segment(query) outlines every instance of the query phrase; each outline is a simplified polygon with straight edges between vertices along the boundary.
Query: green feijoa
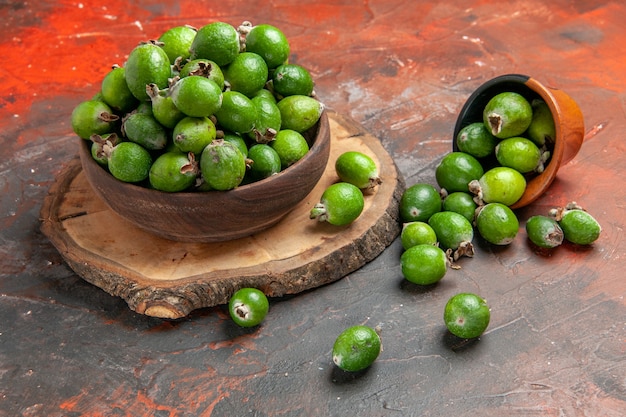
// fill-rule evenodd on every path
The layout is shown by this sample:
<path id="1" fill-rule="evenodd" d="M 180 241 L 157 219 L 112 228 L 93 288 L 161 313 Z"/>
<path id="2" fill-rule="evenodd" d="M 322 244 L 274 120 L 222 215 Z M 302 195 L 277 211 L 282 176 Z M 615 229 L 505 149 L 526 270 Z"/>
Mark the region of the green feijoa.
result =
<path id="1" fill-rule="evenodd" d="M 165 31 L 158 39 L 159 45 L 166 53 L 170 60 L 170 64 L 174 64 L 178 58 L 185 60 L 189 59 L 190 55 L 190 48 L 197 32 L 193 27 L 184 25 L 173 27 Z"/>
<path id="2" fill-rule="evenodd" d="M 247 157 L 248 153 L 248 146 L 244 138 L 240 135 L 234 132 L 224 131 L 222 139 L 226 141 L 231 143 L 237 147 L 244 157 Z"/>
<path id="3" fill-rule="evenodd" d="M 490 155 L 494 152 L 498 139 L 493 136 L 489 130 L 485 127 L 484 123 L 476 122 L 468 125 L 461 129 L 457 135 L 456 140 L 456 144 L 459 151 L 464 152 L 478 158 L 484 158 Z"/>
<path id="4" fill-rule="evenodd" d="M 173 142 L 177 149 L 184 153 L 192 152 L 196 155 L 200 155 L 206 146 L 216 138 L 216 127 L 209 117 L 191 117 L 187 116 L 178 122 L 174 128 L 172 134 Z"/>
<path id="5" fill-rule="evenodd" d="M 519 222 L 514 212 L 506 205 L 499 203 L 488 203 L 480 209 L 476 217 L 476 226 L 479 233 L 485 240 L 495 245 L 507 245 L 511 243 L 517 235 L 519 227 Z"/>
<path id="6" fill-rule="evenodd" d="M 421 244 L 436 245 L 437 243 L 437 237 L 435 232 L 429 224 L 419 221 L 403 223 L 401 234 L 401 241 L 402 245 L 405 250 Z"/>
<path id="7" fill-rule="evenodd" d="M 146 90 L 146 85 L 154 83 L 161 89 L 168 87 L 168 81 L 171 76 L 171 70 L 169 58 L 164 50 L 153 43 L 144 43 L 134 48 L 130 53 L 125 66 L 125 75 L 127 84 L 129 89 L 136 98 L 141 101 L 150 100 Z"/>
<path id="8" fill-rule="evenodd" d="M 253 99 L 259 97 L 272 101 L 275 105 L 277 102 L 277 100 L 274 94 L 269 90 L 265 88 L 263 88 L 254 93 L 251 98 Z"/>
<path id="9" fill-rule="evenodd" d="M 148 178 L 150 169 L 152 162 L 152 158 L 149 152 L 139 144 L 132 142 L 122 142 L 111 149 L 108 159 L 108 167 L 111 174 L 120 181 L 134 183 L 142 181 Z"/>
<path id="10" fill-rule="evenodd" d="M 409 248 L 402 254 L 400 260 L 402 273 L 405 279 L 413 283 L 420 285 L 430 285 L 439 281 L 445 276 L 449 264 L 448 259 L 444 251 L 435 245 L 421 244 Z"/>
<path id="11" fill-rule="evenodd" d="M 518 171 L 512 168 L 506 167 L 496 167 L 489 170 L 477 181 L 472 181 L 470 185 L 470 191 L 476 195 L 481 200 L 486 203 L 501 203 L 510 206 L 519 200 L 523 194 L 526 188 L 526 181 L 523 175 Z"/>
<path id="12" fill-rule="evenodd" d="M 581 209 L 569 209 L 564 211 L 559 221 L 559 223 L 563 231 L 565 239 L 570 242 L 581 245 L 588 245 L 596 241 L 599 237 L 601 233 L 601 226 L 595 218 L 587 212 Z"/>
<path id="13" fill-rule="evenodd" d="M 474 200 L 471 194 L 463 192 L 453 192 L 445 197 L 443 201 L 443 205 L 442 209 L 445 211 L 455 212 L 464 216 L 468 221 L 473 222 L 476 210 L 478 206 Z"/>
<path id="14" fill-rule="evenodd" d="M 541 215 L 535 215 L 528 219 L 525 227 L 529 240 L 539 247 L 546 248 L 553 248 L 562 244 L 564 237 L 564 233 L 557 221 L 549 217 Z"/>
<path id="15" fill-rule="evenodd" d="M 443 318 L 447 329 L 454 335 L 463 339 L 473 339 L 482 335 L 488 326 L 490 321 L 490 309 L 485 299 L 473 293 L 460 293 L 451 297 L 445 305 Z"/>
<path id="16" fill-rule="evenodd" d="M 213 81 L 207 78 L 199 76 L 189 76 L 180 79 L 173 84 L 169 89 L 169 93 L 176 107 L 187 116 L 198 117 L 207 117 L 216 113 L 222 105 L 223 99 L 221 88 Z"/>
<path id="17" fill-rule="evenodd" d="M 101 147 L 98 143 L 94 142 L 92 142 L 92 144 L 90 148 L 90 152 L 93 159 L 100 165 L 104 167 L 108 167 L 108 157 L 102 152 L 101 151 Z"/>
<path id="18" fill-rule="evenodd" d="M 235 145 L 220 139 L 216 139 L 206 146 L 202 152 L 200 162 L 201 173 L 203 178 L 212 189 L 221 191 L 233 189 L 241 183 L 244 177 L 246 170 L 246 165 L 245 158 Z"/>
<path id="19" fill-rule="evenodd" d="M 228 304 L 228 310 L 233 321 L 241 327 L 253 327 L 261 324 L 267 315 L 269 308 L 269 302 L 266 295 L 260 290 L 255 288 L 241 288 L 234 293 L 231 297 Z"/>
<path id="20" fill-rule="evenodd" d="M 275 139 L 268 144 L 276 151 L 279 156 L 281 164 L 281 169 L 286 169 L 304 157 L 309 152 L 309 145 L 305 138 L 298 132 L 288 129 L 284 129 L 279 131 Z"/>
<path id="21" fill-rule="evenodd" d="M 155 84 L 149 84 L 146 88 L 151 100 L 152 110 L 152 115 L 160 124 L 169 129 L 172 129 L 179 121 L 183 119 L 186 115 L 177 108 L 170 96 L 166 94 L 165 90 L 159 90 Z"/>
<path id="22" fill-rule="evenodd" d="M 151 101 L 146 101 L 144 102 L 140 102 L 135 109 L 130 112 L 131 113 L 139 113 L 152 115 L 152 106 Z"/>
<path id="23" fill-rule="evenodd" d="M 230 64 L 240 52 L 240 44 L 239 35 L 234 27 L 227 23 L 218 21 L 207 24 L 199 29 L 196 34 L 190 48 L 190 59 L 194 60 L 196 59 L 203 58 L 211 60 L 221 67 Z"/>
<path id="24" fill-rule="evenodd" d="M 311 209 L 310 218 L 320 221 L 325 221 L 333 225 L 340 226 L 344 226 L 350 224 L 358 218 L 364 209 L 364 200 L 362 191 L 351 183 L 339 182 L 333 184 L 326 188 L 321 197 L 320 202 Z"/>
<path id="25" fill-rule="evenodd" d="M 437 182 L 440 187 L 450 193 L 458 191 L 465 192 L 469 191 L 468 185 L 472 180 L 477 180 L 484 174 L 484 170 L 481 164 L 476 158 L 469 154 L 462 152 L 452 152 L 445 155 L 436 167 L 435 173 Z"/>
<path id="26" fill-rule="evenodd" d="M 372 190 L 378 185 L 383 183 L 379 175 L 378 168 L 375 162 L 370 156 L 358 151 L 347 151 L 338 156 L 335 162 L 335 170 L 340 179 L 345 182 L 349 182 L 364 190 Z"/>
<path id="27" fill-rule="evenodd" d="M 553 143 L 556 137 L 556 131 L 554 119 L 550 109 L 546 102 L 540 99 L 534 99 L 531 104 L 533 110 L 533 114 L 530 126 L 528 128 L 527 132 L 528 138 L 534 142 L 538 146 L 542 146 L 547 143 Z"/>
<path id="28" fill-rule="evenodd" d="M 252 27 L 245 37 L 245 47 L 246 51 L 253 52 L 258 54 L 263 57 L 269 69 L 275 68 L 283 63 L 288 59 L 290 51 L 290 46 L 286 37 L 282 31 L 276 27 L 268 24 L 263 24 Z"/>
<path id="29" fill-rule="evenodd" d="M 101 85 L 102 100 L 110 106 L 114 110 L 123 113 L 127 112 L 133 109 L 137 106 L 138 102 L 137 98 L 133 95 L 128 86 L 125 74 L 126 69 L 115 65 L 103 79 Z"/>
<path id="30" fill-rule="evenodd" d="M 337 338 L 333 344 L 332 353 L 332 362 L 340 369 L 347 372 L 357 372 L 365 369 L 372 365 L 379 355 L 382 350 L 382 345 L 380 337 L 375 330 L 368 326 L 362 325 L 356 325 L 345 329 Z"/>
<path id="31" fill-rule="evenodd" d="M 525 132 L 529 126 L 532 120 L 532 108 L 529 102 L 520 94 L 513 92 L 503 92 L 491 98 L 485 107 L 483 113 L 483 121 L 485 125 L 494 136 L 501 139 L 518 136 Z"/>
<path id="32" fill-rule="evenodd" d="M 230 63 L 226 69 L 224 76 L 229 85 L 231 90 L 237 91 L 249 97 L 259 90 L 263 89 L 268 78 L 268 69 L 266 64 L 262 57 L 252 52 L 242 52 Z"/>
<path id="33" fill-rule="evenodd" d="M 255 107 L 257 112 L 257 119 L 254 128 L 247 135 L 257 143 L 267 143 L 273 140 L 281 128 L 281 115 L 275 100 L 269 91 L 264 89 L 258 91 L 266 91 L 270 94 L 271 98 L 264 94 L 257 94 L 252 97 L 251 101 Z"/>
<path id="34" fill-rule="evenodd" d="M 444 249 L 456 250 L 460 248 L 465 248 L 471 245 L 474 236 L 472 224 L 462 215 L 454 212 L 446 211 L 442 211 L 432 215 L 428 221 L 428 223 L 435 232 L 440 246 Z"/>
<path id="35" fill-rule="evenodd" d="M 183 191 L 189 188 L 195 183 L 199 170 L 197 163 L 192 153 L 188 155 L 177 151 L 163 153 L 154 160 L 149 172 L 149 181 L 151 186 L 155 189 L 166 192 L 178 192 Z"/>
<path id="36" fill-rule="evenodd" d="M 122 141 L 120 137 L 115 133 L 110 133 L 102 135 L 93 135 L 90 137 L 92 144 L 90 151 L 93 159 L 99 164 L 105 167 L 109 166 L 108 165 L 108 158 L 110 154 L 110 150 L 116 145 Z"/>
<path id="37" fill-rule="evenodd" d="M 181 69 L 179 74 L 180 78 L 195 75 L 210 79 L 216 83 L 221 90 L 224 90 L 225 80 L 223 72 L 219 66 L 213 61 L 206 59 L 197 59 L 187 62 Z"/>
<path id="38" fill-rule="evenodd" d="M 294 95 L 310 96 L 313 92 L 314 84 L 312 77 L 308 70 L 299 65 L 286 63 L 288 64 L 283 64 L 276 68 L 272 76 L 272 89 L 279 95 L 284 97 Z"/>
<path id="39" fill-rule="evenodd" d="M 539 168 L 541 159 L 541 152 L 535 143 L 530 140 L 523 137 L 514 137 L 501 140 L 495 148 L 495 154 L 498 161 L 502 166 L 513 168 L 523 174 L 535 171 Z"/>
<path id="40" fill-rule="evenodd" d="M 116 123 L 119 118 L 106 103 L 96 100 L 90 100 L 79 103 L 73 110 L 71 116 L 71 122 L 73 130 L 77 135 L 83 139 L 89 139 L 93 134 L 101 135 L 112 132 L 116 128 Z"/>
<path id="41" fill-rule="evenodd" d="M 399 206 L 400 216 L 403 222 L 418 221 L 423 221 L 427 222 L 430 217 L 435 213 L 441 211 L 442 206 L 442 202 L 440 194 L 432 185 L 425 183 L 417 183 L 407 188 L 402 194 Z"/>
<path id="42" fill-rule="evenodd" d="M 133 113 L 124 120 L 122 127 L 122 131 L 129 140 L 138 144 L 149 150 L 160 150 L 165 148 L 168 140 L 168 134 L 165 128 L 155 119 L 153 115 L 142 113 Z"/>
<path id="43" fill-rule="evenodd" d="M 255 144 L 248 149 L 248 159 L 252 162 L 248 162 L 249 166 L 249 173 L 252 179 L 256 181 L 269 177 L 281 171 L 281 162 L 278 153 L 270 146 L 266 144 Z"/>
<path id="44" fill-rule="evenodd" d="M 223 96 L 222 105 L 215 115 L 217 122 L 223 129 L 242 134 L 252 131 L 255 126 L 257 118 L 257 111 L 255 106 L 249 98 L 240 92 L 234 91 L 224 91 Z"/>
<path id="45" fill-rule="evenodd" d="M 277 104 L 281 114 L 282 129 L 290 129 L 302 133 L 315 125 L 318 121 L 324 109 L 324 105 L 320 102 L 312 97 L 300 95 L 294 95 L 283 98 Z"/>

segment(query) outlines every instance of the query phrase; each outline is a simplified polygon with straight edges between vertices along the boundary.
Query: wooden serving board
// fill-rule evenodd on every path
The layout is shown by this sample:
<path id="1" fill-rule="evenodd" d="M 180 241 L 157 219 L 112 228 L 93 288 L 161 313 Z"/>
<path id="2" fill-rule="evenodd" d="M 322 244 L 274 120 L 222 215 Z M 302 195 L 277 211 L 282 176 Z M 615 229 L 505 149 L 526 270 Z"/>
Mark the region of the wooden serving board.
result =
<path id="1" fill-rule="evenodd" d="M 41 210 L 42 231 L 50 240 L 70 267 L 82 278 L 111 294 L 123 298 L 132 310 L 150 316 L 173 319 L 183 317 L 195 309 L 227 303 L 233 292 L 242 287 L 257 287 L 271 297 L 293 294 L 338 280 L 375 258 L 398 236 L 401 226 L 398 211 L 399 200 L 405 187 L 393 161 L 378 140 L 353 121 L 330 111 L 331 153 L 327 167 L 316 187 L 296 208 L 272 228 L 252 236 L 233 241 L 216 243 L 188 243 L 174 242 L 149 234 L 120 217 L 95 195 L 84 175 L 78 157 L 71 161 L 60 174 L 51 188 Z M 336 157 L 348 150 L 357 150 L 369 155 L 377 162 L 383 182 L 374 193 L 365 196 L 365 209 L 359 218 L 349 226 L 339 227 L 309 219 L 309 212 L 318 201 L 325 188 L 338 180 L 334 168 Z"/>

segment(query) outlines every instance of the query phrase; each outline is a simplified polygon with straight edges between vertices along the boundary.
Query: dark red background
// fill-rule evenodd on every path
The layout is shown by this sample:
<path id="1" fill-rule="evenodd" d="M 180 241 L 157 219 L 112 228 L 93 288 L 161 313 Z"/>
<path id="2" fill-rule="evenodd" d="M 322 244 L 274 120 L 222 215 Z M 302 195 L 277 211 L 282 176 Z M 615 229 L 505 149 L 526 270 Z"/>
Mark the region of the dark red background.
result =
<path id="1" fill-rule="evenodd" d="M 3 60 L 0 81 L 0 416 L 327 416 L 348 415 L 371 416 L 622 416 L 626 407 L 626 280 L 624 276 L 624 132 L 626 128 L 626 5 L 617 1 L 372 1 L 131 1 L 42 1 L 0 3 L 0 48 Z M 262 327 L 249 331 L 234 327 L 222 306 L 195 312 L 185 320 L 169 322 L 136 315 L 123 302 L 78 279 L 39 230 L 39 208 L 56 174 L 78 153 L 68 119 L 74 106 L 98 91 L 100 80 L 114 62 L 122 65 L 128 52 L 140 41 L 158 37 L 167 28 L 181 24 L 202 25 L 212 21 L 270 23 L 282 28 L 292 43 L 292 61 L 308 67 L 316 79 L 316 91 L 326 106 L 355 119 L 382 141 L 408 183 L 434 182 L 434 166 L 451 147 L 451 136 L 458 111 L 471 92 L 486 80 L 503 73 L 521 73 L 568 92 L 584 111 L 587 134 L 581 153 L 561 170 L 554 184 L 540 200 L 518 213 L 521 219 L 575 199 L 596 217 L 604 228 L 601 238 L 588 249 L 567 244 L 550 253 L 538 253 L 527 242 L 523 229 L 510 247 L 496 248 L 477 239 L 477 257 L 463 260 L 461 271 L 451 271 L 435 288 L 421 289 L 403 280 L 399 268 L 400 245 L 397 241 L 373 262 L 336 283 L 297 296 L 272 301 L 270 314 Z M 445 300 L 458 291 L 474 291 L 487 298 L 492 308 L 492 323 L 478 342 L 460 349 L 451 347 L 441 317 Z M 330 351 L 335 337 L 347 326 L 359 323 L 381 327 L 385 351 L 368 371 L 357 376 L 340 373 L 331 364 Z"/>

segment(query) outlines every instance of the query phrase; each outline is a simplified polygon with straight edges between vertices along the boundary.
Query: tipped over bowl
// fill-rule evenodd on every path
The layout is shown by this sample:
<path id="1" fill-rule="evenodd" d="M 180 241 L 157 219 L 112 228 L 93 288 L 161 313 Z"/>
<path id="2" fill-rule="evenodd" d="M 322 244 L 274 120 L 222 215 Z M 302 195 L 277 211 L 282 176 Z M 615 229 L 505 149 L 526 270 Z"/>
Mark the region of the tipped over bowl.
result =
<path id="1" fill-rule="evenodd" d="M 510 207 L 517 208 L 523 207 L 533 202 L 547 190 L 554 180 L 560 167 L 573 159 L 577 154 L 582 146 L 584 135 L 584 121 L 582 113 L 577 103 L 568 95 L 560 89 L 545 86 L 534 78 L 525 75 L 515 74 L 506 74 L 494 78 L 486 82 L 473 92 L 460 111 L 455 127 L 453 137 L 453 151 L 459 151 L 455 139 L 463 127 L 475 122 L 483 120 L 483 110 L 491 98 L 500 93 L 507 92 L 519 93 L 531 102 L 535 99 L 542 99 L 548 106 L 554 120 L 555 130 L 555 137 L 551 143 L 550 158 L 542 172 L 528 177 L 525 191 L 520 199 Z"/>

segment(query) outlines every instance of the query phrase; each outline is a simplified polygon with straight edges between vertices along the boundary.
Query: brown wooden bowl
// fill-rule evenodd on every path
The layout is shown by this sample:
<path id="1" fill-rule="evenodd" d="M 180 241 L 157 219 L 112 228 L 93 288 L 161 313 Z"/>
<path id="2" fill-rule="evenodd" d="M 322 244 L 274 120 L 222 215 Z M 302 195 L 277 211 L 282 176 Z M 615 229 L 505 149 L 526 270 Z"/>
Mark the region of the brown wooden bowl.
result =
<path id="1" fill-rule="evenodd" d="M 573 159 L 579 151 L 582 145 L 584 136 L 584 122 L 582 113 L 578 105 L 569 95 L 558 89 L 545 86 L 529 76 L 516 74 L 507 74 L 492 79 L 483 84 L 468 98 L 461 111 L 456 123 L 453 138 L 453 150 L 458 151 L 455 139 L 462 128 L 474 122 L 482 121 L 482 112 L 488 101 L 494 96 L 502 92 L 517 92 L 530 101 L 536 98 L 541 98 L 546 102 L 551 111 L 555 124 L 556 136 L 550 159 L 543 172 L 528 179 L 526 190 L 520 199 L 510 208 L 518 208 L 523 207 L 533 202 L 545 192 L 554 180 L 560 167 Z"/>
<path id="2" fill-rule="evenodd" d="M 327 113 L 323 112 L 319 122 L 304 135 L 310 145 L 310 150 L 301 160 L 277 174 L 260 181 L 240 186 L 228 191 L 186 192 L 168 193 L 117 180 L 93 159 L 90 152 L 91 142 L 81 139 L 79 149 L 82 167 L 88 181 L 96 193 L 116 213 L 141 228 L 151 233 L 170 240 L 189 242 L 215 242 L 231 240 L 248 236 L 273 226 L 305 198 L 318 182 L 328 162 L 330 151 L 330 129 Z"/>

